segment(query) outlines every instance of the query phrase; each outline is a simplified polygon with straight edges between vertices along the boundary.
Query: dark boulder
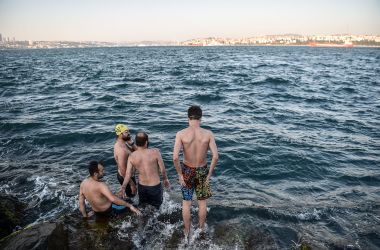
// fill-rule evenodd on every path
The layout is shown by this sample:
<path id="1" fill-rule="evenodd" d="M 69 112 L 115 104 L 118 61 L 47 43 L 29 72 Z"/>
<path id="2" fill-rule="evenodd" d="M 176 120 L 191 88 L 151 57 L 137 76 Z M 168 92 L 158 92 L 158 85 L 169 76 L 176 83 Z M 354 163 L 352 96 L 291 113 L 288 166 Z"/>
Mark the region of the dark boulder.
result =
<path id="1" fill-rule="evenodd" d="M 8 235 L 13 232 L 16 227 L 19 226 L 19 227 L 23 225 L 23 212 L 26 207 L 27 206 L 23 203 L 17 200 L 15 197 L 6 195 L 0 195 L 0 239 Z"/>
<path id="2" fill-rule="evenodd" d="M 68 249 L 68 236 L 67 231 L 62 223 L 47 222 L 39 224 L 24 229 L 14 233 L 3 239 L 0 243 L 0 248 L 10 250 L 27 250 L 32 249 L 39 250 L 52 249 L 57 250 L 64 249 Z"/>
<path id="3" fill-rule="evenodd" d="M 215 226 L 213 240 L 217 245 L 224 246 L 231 249 L 237 247 L 243 249 L 264 249 L 269 250 L 274 249 L 278 249 L 278 247 L 270 232 L 268 230 L 260 228 L 248 223 L 243 223 L 232 221 L 224 221 L 219 223 Z"/>

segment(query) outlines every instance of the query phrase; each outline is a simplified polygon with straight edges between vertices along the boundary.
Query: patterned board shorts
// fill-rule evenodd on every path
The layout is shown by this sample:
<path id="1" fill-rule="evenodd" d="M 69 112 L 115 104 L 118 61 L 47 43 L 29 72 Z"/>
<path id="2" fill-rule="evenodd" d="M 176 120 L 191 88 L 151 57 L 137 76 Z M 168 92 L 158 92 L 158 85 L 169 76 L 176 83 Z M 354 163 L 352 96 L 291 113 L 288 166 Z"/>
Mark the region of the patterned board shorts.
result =
<path id="1" fill-rule="evenodd" d="M 181 164 L 182 172 L 184 180 L 186 185 L 181 187 L 182 195 L 184 200 L 192 200 L 194 191 L 195 189 L 196 195 L 198 200 L 203 200 L 207 199 L 212 196 L 209 184 L 206 184 L 206 178 L 209 172 L 207 165 L 202 167 L 194 168 L 189 167 L 182 163 Z"/>

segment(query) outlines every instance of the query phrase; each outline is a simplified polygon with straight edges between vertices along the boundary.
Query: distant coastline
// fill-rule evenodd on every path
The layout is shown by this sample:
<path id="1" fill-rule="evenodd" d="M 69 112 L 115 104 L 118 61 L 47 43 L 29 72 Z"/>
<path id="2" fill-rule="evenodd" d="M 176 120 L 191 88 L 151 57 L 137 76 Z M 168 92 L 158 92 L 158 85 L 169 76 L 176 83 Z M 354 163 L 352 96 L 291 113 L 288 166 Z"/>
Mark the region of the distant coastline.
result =
<path id="1" fill-rule="evenodd" d="M 351 35 L 347 34 L 339 35 L 316 35 L 308 36 L 292 34 L 286 35 L 272 35 L 258 36 L 246 38 L 223 38 L 219 37 L 197 38 L 179 42 L 175 41 L 150 41 L 128 42 L 112 42 L 90 41 L 19 41 L 14 38 L 5 38 L 0 40 L 0 49 L 39 49 L 62 48 L 75 48 L 110 47 L 136 47 L 159 46 L 311 46 L 314 44 L 325 44 L 327 48 L 334 44 L 337 46 L 342 45 L 348 42 L 354 47 L 380 47 L 380 35 Z"/>

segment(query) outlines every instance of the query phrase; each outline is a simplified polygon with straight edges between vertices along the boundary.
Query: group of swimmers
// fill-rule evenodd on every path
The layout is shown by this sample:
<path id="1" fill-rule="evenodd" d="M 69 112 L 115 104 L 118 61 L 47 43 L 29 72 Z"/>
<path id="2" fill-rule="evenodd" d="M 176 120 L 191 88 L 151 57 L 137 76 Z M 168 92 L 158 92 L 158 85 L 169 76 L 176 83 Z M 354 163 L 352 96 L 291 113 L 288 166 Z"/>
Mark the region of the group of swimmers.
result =
<path id="1" fill-rule="evenodd" d="M 104 173 L 104 165 L 96 161 L 89 162 L 89 177 L 82 181 L 80 186 L 79 207 L 83 217 L 100 216 L 108 216 L 115 212 L 119 212 L 128 208 L 137 215 L 141 215 L 141 211 L 131 204 L 130 199 L 138 193 L 139 204 L 149 204 L 157 208 L 161 206 L 163 199 L 163 190 L 160 178 L 160 172 L 163 179 L 163 185 L 167 188 L 171 187 L 166 172 L 165 166 L 160 151 L 154 148 L 149 148 L 149 141 L 148 134 L 143 131 L 138 132 L 133 140 L 126 125 L 122 124 L 116 124 L 115 131 L 117 138 L 114 148 L 114 157 L 118 167 L 117 178 L 121 186 L 117 195 L 113 194 L 108 187 L 102 180 Z M 177 132 L 173 152 L 173 162 L 177 172 L 183 198 L 182 205 L 182 213 L 184 224 L 184 235 L 189 236 L 191 221 L 190 211 L 194 190 L 198 201 L 199 228 L 204 231 L 207 211 L 206 200 L 212 196 L 209 183 L 210 178 L 218 160 L 218 153 L 214 136 L 211 131 L 200 127 L 202 112 L 200 106 L 191 106 L 188 110 L 188 119 L 189 127 Z M 212 159 L 209 168 L 207 162 L 207 154 L 209 149 L 211 151 Z M 86 213 L 85 200 L 89 202 L 93 211 Z M 179 154 L 183 149 L 183 162 L 179 161 Z M 134 176 L 136 170 L 138 174 L 138 183 Z"/>

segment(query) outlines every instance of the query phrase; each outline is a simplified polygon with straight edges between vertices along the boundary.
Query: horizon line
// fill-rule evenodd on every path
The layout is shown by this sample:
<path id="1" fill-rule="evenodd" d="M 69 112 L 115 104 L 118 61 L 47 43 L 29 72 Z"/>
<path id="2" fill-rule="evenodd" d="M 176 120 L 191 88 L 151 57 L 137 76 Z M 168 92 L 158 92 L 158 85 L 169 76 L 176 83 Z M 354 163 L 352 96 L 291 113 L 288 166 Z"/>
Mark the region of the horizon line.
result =
<path id="1" fill-rule="evenodd" d="M 355 34 L 345 33 L 325 34 L 300 34 L 294 33 L 272 34 L 263 34 L 250 36 L 236 37 L 211 36 L 199 37 L 190 38 L 185 40 L 167 40 L 163 39 L 151 40 L 146 39 L 138 40 L 117 40 L 119 41 L 113 40 L 70 40 L 66 39 L 56 40 L 38 40 L 26 39 L 18 40 L 14 37 L 5 36 L 1 33 L 3 40 L 5 38 L 11 38 L 16 40 L 14 41 L 34 41 L 39 42 L 37 41 L 56 42 L 62 41 L 67 42 L 95 42 L 118 43 L 124 43 L 147 42 L 183 42 L 196 39 L 220 38 L 229 39 L 240 39 L 257 37 L 276 36 L 332 36 L 380 36 L 380 34 Z"/>

